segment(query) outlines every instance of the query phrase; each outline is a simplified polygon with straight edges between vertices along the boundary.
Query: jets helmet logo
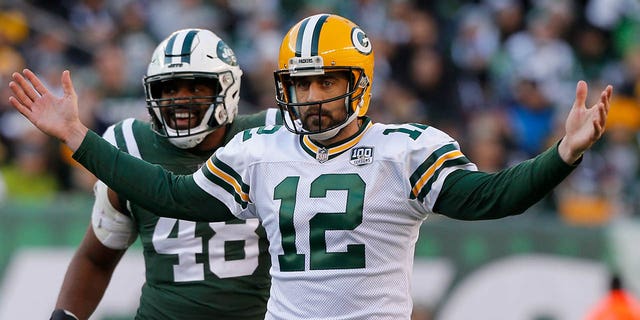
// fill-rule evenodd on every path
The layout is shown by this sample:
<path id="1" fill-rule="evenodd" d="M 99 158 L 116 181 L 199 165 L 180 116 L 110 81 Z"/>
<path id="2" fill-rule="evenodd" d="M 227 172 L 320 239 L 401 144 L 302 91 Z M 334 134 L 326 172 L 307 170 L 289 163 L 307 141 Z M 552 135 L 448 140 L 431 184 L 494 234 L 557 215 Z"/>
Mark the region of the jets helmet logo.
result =
<path id="1" fill-rule="evenodd" d="M 223 61 L 229 65 L 234 66 L 238 65 L 236 56 L 235 55 L 233 51 L 225 42 L 221 41 L 219 41 L 217 45 L 217 50 L 216 52 L 218 57 Z"/>

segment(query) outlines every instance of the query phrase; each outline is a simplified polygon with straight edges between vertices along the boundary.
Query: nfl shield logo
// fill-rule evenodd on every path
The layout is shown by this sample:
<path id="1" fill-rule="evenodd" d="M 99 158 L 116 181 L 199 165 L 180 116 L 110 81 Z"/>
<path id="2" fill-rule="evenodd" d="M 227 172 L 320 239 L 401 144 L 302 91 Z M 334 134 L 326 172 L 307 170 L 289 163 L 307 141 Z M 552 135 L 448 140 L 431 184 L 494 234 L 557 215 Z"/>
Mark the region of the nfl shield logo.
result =
<path id="1" fill-rule="evenodd" d="M 325 148 L 320 148 L 317 153 L 316 156 L 316 160 L 320 162 L 321 163 L 323 163 L 327 161 L 329 156 L 328 154 L 328 150 Z"/>
<path id="2" fill-rule="evenodd" d="M 373 159 L 373 147 L 358 147 L 351 150 L 351 158 L 350 163 L 357 166 L 360 166 L 372 163 Z"/>

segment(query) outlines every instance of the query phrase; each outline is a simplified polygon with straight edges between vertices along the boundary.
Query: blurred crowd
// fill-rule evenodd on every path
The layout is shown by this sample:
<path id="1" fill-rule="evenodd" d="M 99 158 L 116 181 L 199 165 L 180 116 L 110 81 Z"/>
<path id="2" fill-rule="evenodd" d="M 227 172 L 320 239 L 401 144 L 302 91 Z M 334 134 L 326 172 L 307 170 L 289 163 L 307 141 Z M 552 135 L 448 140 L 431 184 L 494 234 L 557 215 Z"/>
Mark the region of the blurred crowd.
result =
<path id="1" fill-rule="evenodd" d="M 483 170 L 494 171 L 537 154 L 562 138 L 564 120 L 574 98 L 576 81 L 587 80 L 590 90 L 589 104 L 593 104 L 606 84 L 614 84 L 614 97 L 606 136 L 583 160 L 576 172 L 536 207 L 572 223 L 594 225 L 640 216 L 640 150 L 639 146 L 640 112 L 640 3 L 636 0 L 459 0 L 436 1 L 400 0 L 305 0 L 60 0 L 0 0 L 0 173 L 0 195 L 5 202 L 51 198 L 62 192 L 90 192 L 95 178 L 74 163 L 65 147 L 38 132 L 7 104 L 9 75 L 28 66 L 47 81 L 47 85 L 59 91 L 60 73 L 65 69 L 71 70 L 84 122 L 97 132 L 126 117 L 147 118 L 142 81 L 151 53 L 159 41 L 175 30 L 188 27 L 208 28 L 217 33 L 234 49 L 243 70 L 240 113 L 248 113 L 275 106 L 273 78 L 280 41 L 290 26 L 305 16 L 323 12 L 338 13 L 358 23 L 373 40 L 376 56 L 372 103 L 368 114 L 377 122 L 419 122 L 440 128 L 460 141 L 463 152 Z"/>

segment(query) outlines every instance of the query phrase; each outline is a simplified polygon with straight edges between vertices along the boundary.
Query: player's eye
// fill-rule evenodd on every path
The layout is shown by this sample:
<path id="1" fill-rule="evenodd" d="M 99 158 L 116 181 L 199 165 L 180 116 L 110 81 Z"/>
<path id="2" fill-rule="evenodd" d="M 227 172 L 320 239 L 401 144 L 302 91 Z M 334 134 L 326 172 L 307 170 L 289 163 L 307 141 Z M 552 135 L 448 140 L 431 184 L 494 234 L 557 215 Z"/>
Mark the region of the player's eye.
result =
<path id="1" fill-rule="evenodd" d="M 311 82 L 305 79 L 299 79 L 301 80 L 296 80 L 295 79 L 294 84 L 297 90 L 298 89 L 305 90 L 309 88 Z"/>

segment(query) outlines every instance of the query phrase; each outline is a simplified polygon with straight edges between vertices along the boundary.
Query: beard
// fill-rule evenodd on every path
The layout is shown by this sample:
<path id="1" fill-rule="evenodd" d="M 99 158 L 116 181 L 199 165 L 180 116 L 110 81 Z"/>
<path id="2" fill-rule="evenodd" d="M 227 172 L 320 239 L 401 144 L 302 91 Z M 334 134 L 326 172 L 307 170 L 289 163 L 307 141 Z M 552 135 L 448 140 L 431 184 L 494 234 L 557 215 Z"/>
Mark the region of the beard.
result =
<path id="1" fill-rule="evenodd" d="M 346 112 L 341 119 L 336 119 L 336 115 L 319 107 L 320 108 L 308 108 L 312 109 L 302 113 L 301 119 L 303 124 L 303 128 L 311 132 L 316 132 L 321 131 L 338 126 L 346 119 Z"/>

